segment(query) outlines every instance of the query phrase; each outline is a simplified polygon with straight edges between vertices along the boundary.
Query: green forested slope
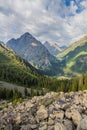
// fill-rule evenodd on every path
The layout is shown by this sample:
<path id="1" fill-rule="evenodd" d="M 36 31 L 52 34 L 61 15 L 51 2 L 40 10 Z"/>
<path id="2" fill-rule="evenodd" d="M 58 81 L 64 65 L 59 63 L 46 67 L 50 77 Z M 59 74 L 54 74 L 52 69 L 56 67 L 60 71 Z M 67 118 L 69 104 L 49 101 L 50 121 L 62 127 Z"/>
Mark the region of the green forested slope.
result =
<path id="1" fill-rule="evenodd" d="M 77 42 L 76 42 L 73 44 L 67 49 L 63 52 L 58 55 L 58 58 L 61 58 L 63 63 L 64 63 L 63 69 L 64 67 L 63 71 L 64 70 L 65 75 L 79 75 L 79 74 L 87 72 L 87 36 L 86 36 L 80 40 Z"/>
<path id="2" fill-rule="evenodd" d="M 0 80 L 5 80 L 9 82 L 18 83 L 16 84 L 20 84 L 24 85 L 22 84 L 29 86 L 27 85 L 33 86 L 31 85 L 36 85 L 37 83 L 38 78 L 37 74 L 34 69 L 30 64 L 26 64 L 25 61 L 18 57 L 12 50 L 7 47 L 2 43 L 0 41 Z"/>

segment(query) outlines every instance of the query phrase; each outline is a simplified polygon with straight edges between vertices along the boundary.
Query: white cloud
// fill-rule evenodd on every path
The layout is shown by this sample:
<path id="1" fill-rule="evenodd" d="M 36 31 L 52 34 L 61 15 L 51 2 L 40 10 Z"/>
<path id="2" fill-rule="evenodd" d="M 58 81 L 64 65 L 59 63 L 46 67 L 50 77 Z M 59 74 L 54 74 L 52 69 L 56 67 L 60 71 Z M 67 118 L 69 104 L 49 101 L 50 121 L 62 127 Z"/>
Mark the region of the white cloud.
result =
<path id="1" fill-rule="evenodd" d="M 56 42 L 61 45 L 64 44 L 69 44 L 71 43 L 81 36 L 83 36 L 86 32 L 87 34 L 87 16 L 86 18 L 87 12 L 87 2 L 86 0 L 82 0 L 82 1 L 80 4 L 86 8 L 81 12 L 79 13 L 75 13 L 78 7 L 72 0 L 70 6 L 66 6 L 63 1 L 59 0 L 7 0 L 9 1 L 4 0 L 0 0 L 0 40 L 2 40 L 5 42 L 9 39 L 13 37 L 17 38 L 18 37 L 22 34 L 28 31 L 29 32 L 35 36 L 37 38 L 42 41 L 42 42 L 47 40 L 53 42 L 51 41 Z"/>

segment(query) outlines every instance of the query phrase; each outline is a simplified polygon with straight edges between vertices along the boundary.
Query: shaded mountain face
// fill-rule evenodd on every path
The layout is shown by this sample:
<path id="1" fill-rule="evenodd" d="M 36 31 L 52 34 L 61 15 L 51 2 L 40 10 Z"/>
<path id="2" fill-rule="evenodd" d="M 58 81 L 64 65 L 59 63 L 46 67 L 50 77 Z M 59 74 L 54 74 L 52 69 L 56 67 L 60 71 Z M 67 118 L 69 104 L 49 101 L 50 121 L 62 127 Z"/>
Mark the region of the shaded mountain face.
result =
<path id="1" fill-rule="evenodd" d="M 73 44 L 63 52 L 58 55 L 58 58 L 62 59 L 64 64 L 65 64 L 64 70 L 66 74 L 71 74 L 78 75 L 78 74 L 87 72 L 87 36 L 85 36 L 85 37 L 81 39 Z"/>
<path id="2" fill-rule="evenodd" d="M 54 54 L 54 56 L 60 53 L 62 50 L 56 43 L 51 43 L 47 41 L 44 43 L 44 45 L 53 56 Z"/>
<path id="3" fill-rule="evenodd" d="M 28 33 L 26 33 L 24 34 L 20 37 L 17 39 L 12 39 L 7 42 L 7 46 L 8 46 L 13 49 L 16 53 L 24 59 L 26 60 L 32 65 L 37 68 L 41 70 L 44 70 L 46 73 L 47 69 L 51 75 L 51 71 L 53 73 L 57 72 L 55 73 L 60 73 L 60 65 L 56 58 L 50 54 L 46 47 L 43 45 L 42 45 L 40 41 L 39 41 L 30 34 Z M 57 70 L 54 69 L 56 68 Z"/>
<path id="4" fill-rule="evenodd" d="M 67 46 L 63 45 L 65 46 L 62 46 L 60 47 L 62 51 L 66 50 L 67 48 Z"/>

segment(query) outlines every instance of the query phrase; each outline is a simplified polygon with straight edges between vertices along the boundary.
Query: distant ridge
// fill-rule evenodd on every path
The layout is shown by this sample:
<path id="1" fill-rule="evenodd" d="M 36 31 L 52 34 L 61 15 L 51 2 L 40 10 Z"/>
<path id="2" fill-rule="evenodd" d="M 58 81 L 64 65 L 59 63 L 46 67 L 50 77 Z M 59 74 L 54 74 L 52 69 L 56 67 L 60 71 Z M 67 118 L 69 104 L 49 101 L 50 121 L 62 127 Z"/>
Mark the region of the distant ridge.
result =
<path id="1" fill-rule="evenodd" d="M 55 55 L 59 54 L 62 50 L 56 43 L 54 43 L 46 41 L 44 44 L 44 46 L 48 49 L 51 54 L 55 56 Z"/>

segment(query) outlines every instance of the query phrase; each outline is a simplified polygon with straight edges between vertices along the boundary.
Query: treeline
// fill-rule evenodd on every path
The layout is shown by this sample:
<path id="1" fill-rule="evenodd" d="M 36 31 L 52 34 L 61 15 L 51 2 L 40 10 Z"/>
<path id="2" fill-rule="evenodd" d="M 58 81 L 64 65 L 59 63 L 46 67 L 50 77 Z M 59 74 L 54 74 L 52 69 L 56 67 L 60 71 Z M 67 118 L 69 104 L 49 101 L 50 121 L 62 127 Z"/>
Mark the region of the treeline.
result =
<path id="1" fill-rule="evenodd" d="M 31 88 L 33 92 L 33 89 L 39 90 L 37 92 L 37 93 L 32 92 L 32 96 L 37 95 L 41 95 L 38 92 L 41 89 L 45 88 L 45 91 L 57 91 L 55 92 L 61 91 L 66 92 L 75 91 L 87 89 L 87 73 L 82 75 L 83 76 L 76 77 L 72 79 L 68 80 L 70 79 L 63 79 L 59 80 L 55 78 L 50 78 L 46 76 L 41 76 L 38 74 L 36 74 L 32 76 L 28 71 L 26 73 L 26 71 L 19 68 L 8 66 L 10 65 L 6 66 L 8 65 L 4 66 L 6 65 L 0 65 L 0 80 L 8 81 L 8 82 L 24 86 L 28 88 Z M 8 93 L 9 96 L 5 96 L 6 99 L 6 97 L 10 97 L 12 96 L 13 98 L 12 94 L 9 94 L 10 93 L 12 92 L 8 92 L 8 89 L 6 93 Z M 3 92 L 3 94 L 5 90 L 6 91 L 5 89 Z M 5 95 L 4 93 L 3 95 Z M 29 96 L 31 96 L 30 94 Z M 43 92 L 42 93 L 43 95 Z"/>
<path id="2" fill-rule="evenodd" d="M 48 84 L 46 81 L 46 86 L 44 83 L 44 87 L 45 85 L 46 87 L 47 88 L 51 91 L 56 91 L 57 92 L 61 91 L 65 92 L 76 91 L 83 90 L 87 90 L 87 72 L 86 74 L 82 74 L 81 76 L 70 79 L 62 79 L 58 80 L 56 79 L 52 80 L 54 79 L 48 81 Z"/>
<path id="3" fill-rule="evenodd" d="M 40 89 L 41 87 L 47 89 L 49 91 L 53 91 L 57 92 L 61 91 L 65 92 L 76 91 L 83 90 L 87 89 L 87 72 L 86 74 L 82 74 L 81 76 L 70 79 L 59 79 L 61 80 L 54 78 L 44 77 L 40 77 L 37 88 Z"/>
<path id="4" fill-rule="evenodd" d="M 45 76 L 41 77 L 40 77 L 37 87 L 34 87 L 34 86 L 30 88 L 30 91 L 27 90 L 29 89 L 25 87 L 24 91 L 23 93 L 22 93 L 16 89 L 12 90 L 13 89 L 1 88 L 0 86 L 0 99 L 11 99 L 15 100 L 13 99 L 23 98 L 36 96 L 43 95 L 47 92 L 51 91 L 60 92 L 58 91 L 68 92 L 73 91 L 86 90 L 87 88 L 87 74 L 83 74 L 82 76 L 75 78 L 74 78 L 70 80 L 66 79 L 67 80 L 63 79 L 59 80 L 46 77 Z M 24 96 L 23 95 L 24 92 Z"/>
<path id="5" fill-rule="evenodd" d="M 14 83 L 20 85 L 30 88 L 39 90 L 40 89 L 44 88 L 48 90 L 49 91 L 65 91 L 63 92 L 75 91 L 87 89 L 87 73 L 82 75 L 82 76 L 77 77 L 70 79 L 61 79 L 59 80 L 55 78 L 51 78 L 44 76 L 39 76 L 39 75 L 35 77 L 30 76 L 27 72 L 27 75 L 25 72 L 24 74 L 22 70 L 21 72 L 18 68 L 15 68 L 11 70 L 11 66 L 10 68 L 8 67 L 9 68 L 4 68 L 4 65 L 3 68 L 0 69 L 0 80 L 4 80 L 10 82 L 10 83 Z"/>
<path id="6" fill-rule="evenodd" d="M 29 73 L 29 71 L 28 69 L 26 73 L 26 70 L 22 70 L 20 67 L 16 67 L 7 65 L 6 66 L 4 65 L 0 65 L 0 80 L 4 80 L 8 82 L 13 83 L 24 86 L 34 86 L 38 84 L 37 81 L 37 76 L 33 74 L 33 75 Z"/>
<path id="7" fill-rule="evenodd" d="M 14 99 L 12 100 L 19 98 L 23 97 L 22 96 L 22 93 L 16 89 L 12 90 L 14 89 L 9 89 L 0 87 L 0 99 L 6 99 L 4 100 Z"/>
<path id="8" fill-rule="evenodd" d="M 31 88 L 31 90 L 30 88 L 28 92 L 28 87 L 27 89 L 25 86 L 24 91 L 21 92 L 21 91 L 16 88 L 12 89 L 0 87 L 0 99 L 6 100 L 10 100 L 14 101 L 16 99 L 23 98 L 21 99 L 26 98 L 30 97 L 28 98 L 30 98 L 34 96 L 38 96 L 43 95 L 47 92 L 43 89 L 39 89 L 41 90 Z"/>

